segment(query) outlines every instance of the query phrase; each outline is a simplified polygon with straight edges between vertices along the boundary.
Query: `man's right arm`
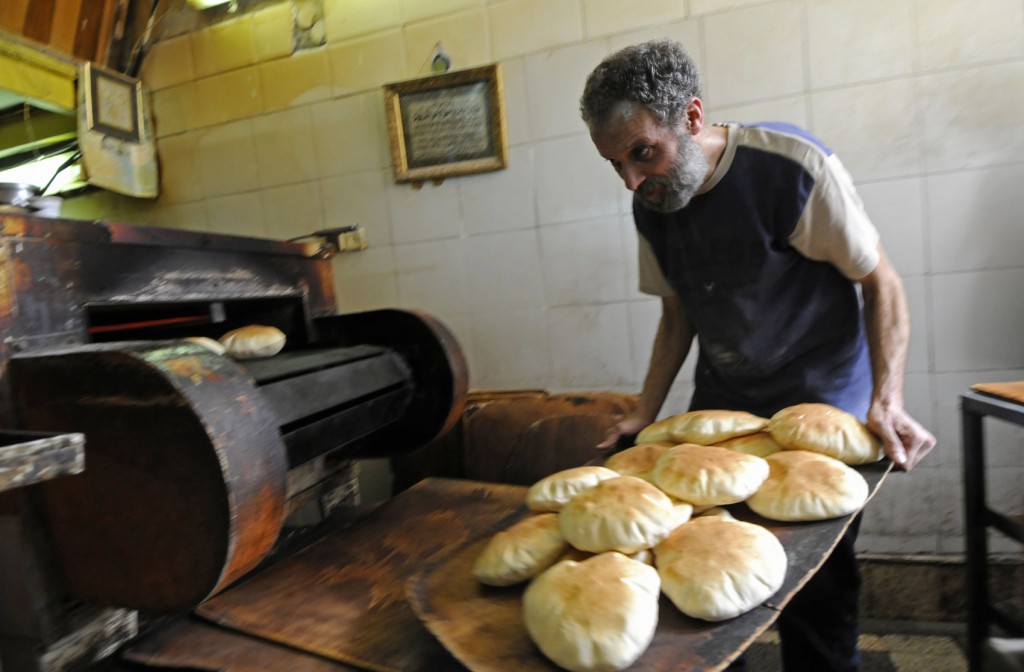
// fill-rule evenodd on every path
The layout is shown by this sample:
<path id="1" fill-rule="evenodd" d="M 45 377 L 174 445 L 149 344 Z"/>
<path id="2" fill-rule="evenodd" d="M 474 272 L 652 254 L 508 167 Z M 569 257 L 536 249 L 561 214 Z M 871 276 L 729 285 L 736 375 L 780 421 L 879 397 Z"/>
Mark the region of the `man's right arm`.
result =
<path id="1" fill-rule="evenodd" d="M 604 441 L 599 444 L 598 448 L 607 449 L 615 446 L 620 436 L 635 434 L 648 425 L 654 422 L 690 349 L 694 334 L 692 327 L 677 296 L 662 296 L 662 312 L 645 381 L 635 411 L 610 429 Z"/>

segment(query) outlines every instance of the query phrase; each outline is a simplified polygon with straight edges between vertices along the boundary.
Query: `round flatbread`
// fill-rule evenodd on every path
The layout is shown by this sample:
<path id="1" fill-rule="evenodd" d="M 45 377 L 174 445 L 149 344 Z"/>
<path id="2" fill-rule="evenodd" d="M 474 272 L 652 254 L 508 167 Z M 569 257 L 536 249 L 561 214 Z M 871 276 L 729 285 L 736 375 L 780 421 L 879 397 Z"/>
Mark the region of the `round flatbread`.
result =
<path id="1" fill-rule="evenodd" d="M 774 534 L 761 526 L 719 516 L 697 517 L 679 528 L 655 548 L 655 565 L 662 580 L 662 590 L 674 605 L 687 616 L 709 621 L 721 621 L 738 616 L 761 604 L 779 590 L 785 577 L 787 566 L 786 552 Z"/>
<path id="2" fill-rule="evenodd" d="M 822 454 L 808 451 L 786 450 L 765 458 L 770 468 L 769 476 L 759 489 L 745 502 L 753 511 L 768 519 L 790 522 L 824 520 L 848 515 L 860 509 L 867 500 L 869 489 L 867 483 L 861 474 L 840 461 Z"/>
<path id="3" fill-rule="evenodd" d="M 187 337 L 182 339 L 196 345 L 199 345 L 213 352 L 218 355 L 224 355 L 226 351 L 225 347 L 218 341 L 208 337 Z"/>
<path id="4" fill-rule="evenodd" d="M 645 443 L 674 443 L 669 432 L 670 427 L 676 416 L 671 416 L 651 424 L 641 430 L 637 435 L 635 442 L 637 445 Z"/>
<path id="5" fill-rule="evenodd" d="M 710 409 L 692 411 L 675 416 L 669 428 L 670 437 L 678 443 L 691 443 L 703 445 L 712 445 L 727 439 L 760 431 L 767 426 L 769 420 L 744 411 Z"/>
<path id="6" fill-rule="evenodd" d="M 609 456 L 605 462 L 604 466 L 622 475 L 630 475 L 651 482 L 653 477 L 653 470 L 658 458 L 668 449 L 667 445 L 656 443 L 645 443 L 636 445 Z"/>
<path id="7" fill-rule="evenodd" d="M 786 449 L 807 450 L 824 454 L 848 464 L 865 464 L 879 461 L 885 454 L 879 439 L 867 429 L 865 424 L 849 413 L 831 405 L 819 403 L 804 403 L 784 408 L 771 417 L 768 428 L 773 437 Z"/>
<path id="8" fill-rule="evenodd" d="M 776 441 L 768 431 L 761 431 L 756 433 L 733 438 L 720 442 L 714 445 L 742 453 L 764 457 L 783 450 L 782 446 Z"/>
<path id="9" fill-rule="evenodd" d="M 629 554 L 656 545 L 680 524 L 681 513 L 666 494 L 650 483 L 632 476 L 619 476 L 601 482 L 571 499 L 559 513 L 560 529 L 566 540 L 577 549 L 598 553 L 613 551 Z"/>
<path id="10" fill-rule="evenodd" d="M 630 666 L 642 655 L 652 641 L 658 623 L 659 577 L 655 568 L 617 553 L 604 553 L 579 563 L 569 560 L 560 562 L 532 581 L 523 593 L 523 621 L 529 636 L 545 656 L 561 667 L 574 672 L 620 670 Z"/>
<path id="11" fill-rule="evenodd" d="M 559 560 L 569 546 L 559 530 L 558 517 L 556 513 L 541 513 L 523 519 L 494 535 L 484 547 L 473 566 L 473 575 L 481 583 L 494 586 L 509 586 L 535 577 Z"/>
<path id="12" fill-rule="evenodd" d="M 618 477 L 618 473 L 610 469 L 599 466 L 582 466 L 559 471 L 545 477 L 533 484 L 527 492 L 527 505 L 530 510 L 538 512 L 559 512 L 565 504 L 578 494 L 594 486 L 603 480 Z"/>
<path id="13" fill-rule="evenodd" d="M 257 325 L 250 325 L 226 332 L 218 341 L 224 346 L 227 355 L 235 359 L 241 360 L 270 357 L 276 355 L 284 348 L 286 341 L 286 335 L 280 330 L 273 326 Z"/>
<path id="14" fill-rule="evenodd" d="M 692 444 L 681 444 L 665 451 L 655 465 L 653 483 L 670 496 L 692 503 L 696 507 L 709 507 L 741 502 L 754 493 L 767 477 L 769 469 L 763 458 L 736 452 L 721 447 Z"/>

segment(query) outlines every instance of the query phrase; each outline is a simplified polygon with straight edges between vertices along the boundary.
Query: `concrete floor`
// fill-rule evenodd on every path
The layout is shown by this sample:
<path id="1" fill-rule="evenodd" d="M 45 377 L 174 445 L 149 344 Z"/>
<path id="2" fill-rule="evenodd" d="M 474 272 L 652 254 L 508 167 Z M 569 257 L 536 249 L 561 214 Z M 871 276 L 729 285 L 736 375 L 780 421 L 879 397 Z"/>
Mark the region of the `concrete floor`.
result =
<path id="1" fill-rule="evenodd" d="M 938 624 L 871 620 L 863 623 L 860 644 L 862 659 L 860 672 L 966 672 L 967 664 L 963 645 L 964 639 L 962 626 L 951 624 Z M 777 632 L 772 629 L 765 632 L 747 651 L 747 672 L 781 672 Z"/>

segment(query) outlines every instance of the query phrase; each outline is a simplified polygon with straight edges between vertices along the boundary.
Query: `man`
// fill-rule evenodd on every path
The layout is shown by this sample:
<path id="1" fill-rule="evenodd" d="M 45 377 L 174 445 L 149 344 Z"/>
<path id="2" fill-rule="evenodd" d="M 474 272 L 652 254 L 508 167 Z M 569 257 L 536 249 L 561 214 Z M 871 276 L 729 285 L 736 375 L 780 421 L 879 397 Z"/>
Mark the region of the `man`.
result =
<path id="1" fill-rule="evenodd" d="M 621 436 L 634 434 L 655 420 L 695 337 L 700 345 L 691 410 L 713 408 L 744 410 L 768 417 L 787 405 L 821 401 L 842 408 L 867 421 L 898 468 L 909 470 L 934 446 L 935 438 L 904 409 L 903 382 L 910 322 L 901 280 L 889 261 L 846 171 L 828 148 L 799 128 L 783 125 L 713 125 L 705 122 L 697 68 L 679 43 L 657 40 L 627 48 L 605 59 L 588 77 L 579 106 L 596 148 L 634 193 L 634 218 L 639 236 L 641 290 L 662 297 L 662 314 L 637 410 L 613 428 L 601 447 L 612 447 Z M 820 571 L 792 601 L 778 620 L 786 672 L 844 672 L 858 669 L 857 622 L 859 579 L 853 548 L 859 517 Z"/>

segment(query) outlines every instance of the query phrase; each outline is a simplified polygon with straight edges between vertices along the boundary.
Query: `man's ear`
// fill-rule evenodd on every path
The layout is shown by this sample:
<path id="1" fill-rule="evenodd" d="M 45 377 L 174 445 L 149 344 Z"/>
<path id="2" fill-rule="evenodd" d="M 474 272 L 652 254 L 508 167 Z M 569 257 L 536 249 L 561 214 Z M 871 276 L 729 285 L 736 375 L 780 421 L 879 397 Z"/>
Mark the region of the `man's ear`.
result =
<path id="1" fill-rule="evenodd" d="M 687 106 L 685 112 L 685 127 L 687 132 L 695 136 L 699 134 L 703 127 L 704 122 L 704 118 L 702 102 L 699 98 L 694 97 Z"/>

